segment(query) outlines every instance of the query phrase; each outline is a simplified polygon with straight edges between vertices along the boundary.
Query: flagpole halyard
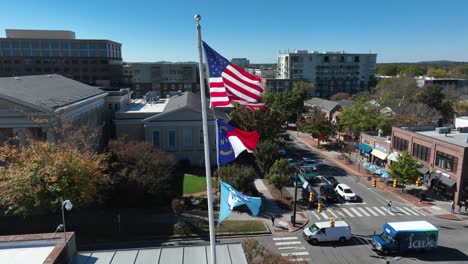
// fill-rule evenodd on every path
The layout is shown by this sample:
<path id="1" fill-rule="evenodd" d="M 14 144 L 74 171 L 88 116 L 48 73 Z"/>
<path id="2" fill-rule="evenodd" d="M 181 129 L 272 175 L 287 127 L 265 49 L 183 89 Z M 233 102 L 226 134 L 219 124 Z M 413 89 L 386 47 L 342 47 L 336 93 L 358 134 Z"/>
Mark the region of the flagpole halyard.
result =
<path id="1" fill-rule="evenodd" d="M 208 127 L 206 105 L 206 101 L 204 79 L 203 55 L 202 48 L 201 27 L 200 23 L 201 17 L 200 15 L 195 15 L 195 19 L 197 23 L 198 50 L 199 52 L 199 65 L 200 87 L 201 94 L 202 116 L 203 130 L 204 148 L 205 166 L 207 189 L 208 216 L 209 220 L 209 225 L 211 260 L 211 264 L 216 264 L 216 249 L 215 230 L 214 221 L 213 202 L 211 180 L 210 150 L 209 146 Z"/>

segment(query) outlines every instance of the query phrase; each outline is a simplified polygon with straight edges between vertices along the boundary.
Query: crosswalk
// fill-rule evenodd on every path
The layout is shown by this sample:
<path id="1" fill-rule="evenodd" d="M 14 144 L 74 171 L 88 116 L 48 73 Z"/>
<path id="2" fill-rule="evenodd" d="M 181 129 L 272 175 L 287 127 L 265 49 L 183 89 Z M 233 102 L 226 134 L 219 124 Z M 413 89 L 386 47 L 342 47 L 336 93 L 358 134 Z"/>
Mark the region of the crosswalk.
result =
<path id="1" fill-rule="evenodd" d="M 274 243 L 281 255 L 285 257 L 288 257 L 290 261 L 294 262 L 295 261 L 310 261 L 311 259 L 309 254 L 306 250 L 306 242 L 302 239 L 300 239 L 296 236 L 288 236 L 286 237 L 272 237 Z"/>
<path id="2" fill-rule="evenodd" d="M 390 212 L 386 207 L 382 206 L 360 206 L 358 207 L 332 207 L 334 208 L 329 207 L 320 213 L 315 211 L 311 211 L 312 218 L 314 218 L 317 220 L 328 220 L 332 215 L 335 219 L 338 218 L 355 218 L 368 217 L 391 216 L 426 216 L 426 214 L 416 208 L 412 207 L 393 207 Z"/>

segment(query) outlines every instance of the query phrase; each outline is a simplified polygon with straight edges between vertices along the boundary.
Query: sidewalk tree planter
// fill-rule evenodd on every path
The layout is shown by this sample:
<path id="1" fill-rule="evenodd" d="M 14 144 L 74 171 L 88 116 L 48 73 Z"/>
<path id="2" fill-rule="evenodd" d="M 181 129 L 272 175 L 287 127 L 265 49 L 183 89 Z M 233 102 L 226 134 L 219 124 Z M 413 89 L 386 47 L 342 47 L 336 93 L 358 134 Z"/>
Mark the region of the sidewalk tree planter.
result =
<path id="1" fill-rule="evenodd" d="M 389 173 L 392 178 L 397 180 L 399 184 L 405 185 L 410 183 L 414 183 L 419 176 L 418 170 L 419 166 L 416 160 L 410 156 L 408 152 L 404 151 L 400 155 L 395 162 L 390 165 L 390 169 Z M 403 193 L 403 188 L 402 191 Z"/>

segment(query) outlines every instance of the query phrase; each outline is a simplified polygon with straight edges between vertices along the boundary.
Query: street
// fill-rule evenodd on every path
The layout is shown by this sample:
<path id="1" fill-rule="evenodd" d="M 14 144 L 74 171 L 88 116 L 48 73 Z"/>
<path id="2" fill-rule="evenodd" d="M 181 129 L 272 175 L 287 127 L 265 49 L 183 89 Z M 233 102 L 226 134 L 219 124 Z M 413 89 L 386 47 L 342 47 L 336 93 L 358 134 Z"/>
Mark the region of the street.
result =
<path id="1" fill-rule="evenodd" d="M 316 222 L 329 221 L 329 217 L 333 216 L 335 221 L 344 219 L 351 227 L 353 236 L 351 240 L 343 244 L 336 242 L 326 243 L 313 246 L 303 239 L 301 229 L 293 233 L 276 233 L 269 237 L 262 237 L 256 238 L 281 255 L 308 261 L 312 263 L 385 263 L 388 259 L 393 261 L 389 263 L 427 263 L 431 262 L 446 263 L 468 263 L 468 242 L 466 235 L 468 228 L 466 221 L 456 221 L 441 219 L 433 216 L 429 213 L 414 205 L 398 199 L 380 190 L 372 188 L 369 182 L 364 182 L 358 177 L 350 174 L 331 161 L 326 159 L 303 143 L 294 140 L 288 142 L 286 148 L 286 156 L 296 159 L 303 157 L 307 157 L 317 160 L 318 164 L 319 175 L 327 175 L 334 176 L 341 183 L 347 184 L 359 197 L 358 202 L 346 202 L 330 203 L 320 215 L 315 208 L 306 211 L 310 220 L 308 226 Z M 439 229 L 438 249 L 428 253 L 416 252 L 407 253 L 401 256 L 396 254 L 388 256 L 382 256 L 373 251 L 371 243 L 373 234 L 381 232 L 383 224 L 387 222 L 410 221 L 418 220 L 427 220 Z M 387 203 L 390 199 L 393 203 L 392 210 L 387 211 Z M 294 196 L 294 188 L 288 186 L 287 190 Z M 313 187 L 318 194 L 318 184 Z M 300 199 L 301 190 L 298 190 L 298 199 Z"/>

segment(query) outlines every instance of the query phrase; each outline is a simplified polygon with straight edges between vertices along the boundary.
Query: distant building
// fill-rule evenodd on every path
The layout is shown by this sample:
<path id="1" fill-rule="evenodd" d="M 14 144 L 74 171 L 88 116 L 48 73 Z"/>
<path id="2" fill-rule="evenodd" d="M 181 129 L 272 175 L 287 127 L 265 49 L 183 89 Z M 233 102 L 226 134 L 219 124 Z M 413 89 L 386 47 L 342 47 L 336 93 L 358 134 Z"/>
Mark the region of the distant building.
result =
<path id="1" fill-rule="evenodd" d="M 416 82 L 419 87 L 422 87 L 430 85 L 437 85 L 445 87 L 450 87 L 459 88 L 468 87 L 468 79 L 445 78 L 439 78 L 427 77 L 423 76 L 425 77 L 417 77 L 415 78 Z"/>
<path id="2" fill-rule="evenodd" d="M 244 68 L 244 69 L 249 67 L 250 63 L 250 61 L 246 58 L 234 58 L 231 60 L 231 64 L 232 63 L 240 67 Z"/>
<path id="3" fill-rule="evenodd" d="M 340 92 L 354 94 L 363 91 L 368 90 L 373 82 L 376 72 L 376 60 L 377 54 L 364 54 L 337 52 L 330 52 L 320 53 L 316 51 L 312 52 L 305 50 L 298 50 L 296 51 L 278 55 L 277 75 L 277 79 L 306 80 L 312 83 L 314 87 L 310 96 L 314 96 L 324 98 L 328 98 L 333 95 Z"/>
<path id="4" fill-rule="evenodd" d="M 152 96 L 134 100 L 125 108 L 115 112 L 114 122 L 116 129 L 116 137 L 127 135 L 130 140 L 137 140 L 146 141 L 150 143 L 155 147 L 175 155 L 178 160 L 188 160 L 191 164 L 199 166 L 204 166 L 204 150 L 202 121 L 200 96 L 190 92 L 185 92 L 166 98 L 160 98 Z M 225 113 L 215 110 L 213 111 L 208 111 L 208 121 L 210 140 L 210 155 L 212 164 L 216 164 L 216 145 L 215 140 L 216 134 L 215 123 L 215 119 L 229 120 Z"/>
<path id="5" fill-rule="evenodd" d="M 122 81 L 122 67 L 121 44 L 110 40 L 86 39 L 76 39 L 74 32 L 70 31 L 48 30 L 20 30 L 6 29 L 6 38 L 0 38 L 0 77 L 6 77 L 51 74 L 59 74 L 71 79 L 84 83 L 94 85 L 102 85 L 113 86 L 120 85 Z"/>
<path id="6" fill-rule="evenodd" d="M 267 88 L 273 92 L 282 92 L 292 90 L 293 86 L 293 80 L 289 79 L 285 79 L 267 78 L 262 78 L 262 83 L 266 89 Z"/>
<path id="7" fill-rule="evenodd" d="M 180 63 L 157 62 L 153 63 L 128 63 L 124 68 L 124 78 L 132 88 L 135 97 L 140 98 L 148 92 L 153 91 L 162 98 L 167 97 L 172 92 L 183 91 L 199 92 L 199 87 L 198 64 L 194 63 Z"/>
<path id="8" fill-rule="evenodd" d="M 99 128 L 108 121 L 109 115 L 106 106 L 106 99 L 107 93 L 100 89 L 67 78 L 56 74 L 50 75 L 42 75 L 0 78 L 0 136 L 2 141 L 12 136 L 18 136 L 20 142 L 25 142 L 25 137 L 27 133 L 36 138 L 41 139 L 54 140 L 55 137 L 54 128 L 62 122 L 67 122 L 92 129 Z M 103 139 L 107 138 L 107 131 L 103 131 Z"/>
<path id="9" fill-rule="evenodd" d="M 252 68 L 246 68 L 245 70 L 250 73 L 256 76 L 263 78 L 275 78 L 275 71 L 272 69 L 253 68 Z"/>
<path id="10" fill-rule="evenodd" d="M 309 108 L 317 109 L 324 113 L 325 113 L 327 119 L 333 122 L 337 122 L 342 111 L 343 107 L 349 106 L 352 102 L 347 100 L 337 101 L 332 101 L 316 97 L 304 101 L 304 106 L 311 107 Z"/>

